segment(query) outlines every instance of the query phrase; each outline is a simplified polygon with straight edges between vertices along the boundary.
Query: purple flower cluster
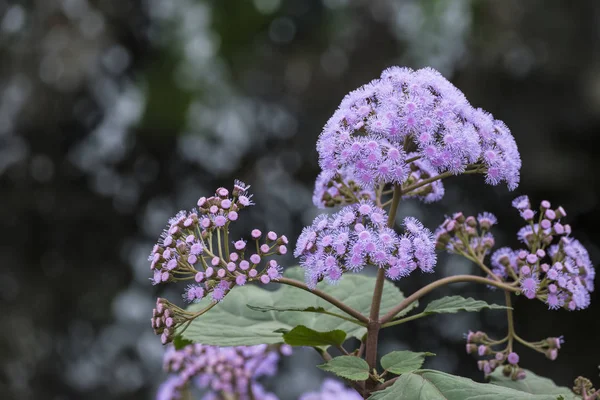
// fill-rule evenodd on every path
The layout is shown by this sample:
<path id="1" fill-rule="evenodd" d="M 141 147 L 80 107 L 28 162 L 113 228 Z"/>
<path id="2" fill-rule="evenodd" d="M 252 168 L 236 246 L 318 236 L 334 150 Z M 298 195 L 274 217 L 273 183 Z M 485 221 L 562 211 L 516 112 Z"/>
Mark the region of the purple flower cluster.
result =
<path id="1" fill-rule="evenodd" d="M 321 208 L 352 204 L 365 200 L 375 201 L 377 195 L 372 187 L 359 184 L 351 168 L 346 167 L 339 170 L 334 174 L 330 171 L 322 171 L 316 179 L 313 202 L 317 207 Z M 402 199 L 416 198 L 426 203 L 431 203 L 440 200 L 445 192 L 441 179 L 425 184 L 421 184 L 426 180 L 438 174 L 436 170 L 426 159 L 420 159 L 417 153 L 409 153 L 408 158 L 413 160 L 408 165 L 405 183 L 408 191 L 403 194 Z M 415 186 L 415 190 L 408 190 L 408 187 Z"/>
<path id="2" fill-rule="evenodd" d="M 466 350 L 467 354 L 474 354 L 484 358 L 478 361 L 478 367 L 480 371 L 483 371 L 486 377 L 496 370 L 499 366 L 504 366 L 503 372 L 505 376 L 511 376 L 512 380 L 525 379 L 525 371 L 518 367 L 519 357 L 517 353 L 512 351 L 509 346 L 500 351 L 493 350 L 493 346 L 501 343 L 506 340 L 496 341 L 489 338 L 486 333 L 479 331 L 475 332 L 469 331 L 465 338 L 467 339 Z"/>
<path id="3" fill-rule="evenodd" d="M 170 220 L 158 243 L 154 247 L 149 257 L 150 267 L 153 272 L 152 284 L 193 280 L 195 283 L 188 285 L 183 295 L 184 300 L 188 302 L 198 302 L 209 295 L 213 301 L 221 301 L 234 285 L 241 286 L 253 280 L 266 284 L 281 277 L 282 269 L 276 261 L 271 257 L 287 253 L 288 238 L 271 231 L 265 234 L 257 229 L 252 230 L 251 238 L 254 243 L 249 246 L 245 240 L 231 241 L 229 237 L 229 225 L 237 220 L 239 211 L 253 204 L 247 186 L 237 180 L 232 191 L 220 187 L 214 196 L 207 198 L 203 197 L 198 200 L 198 208 L 189 212 L 181 211 Z M 156 310 L 153 319 L 153 327 L 156 333 L 163 335 L 163 342 L 171 340 L 174 328 L 178 326 L 178 320 L 171 321 Z M 168 321 L 174 322 L 173 326 L 164 325 Z M 164 327 L 171 328 L 167 330 L 168 334 L 164 335 Z"/>
<path id="4" fill-rule="evenodd" d="M 531 208 L 528 196 L 521 196 L 513 201 L 513 206 L 518 209 L 522 217 L 528 224 L 518 232 L 518 238 L 527 246 L 526 250 L 499 249 L 492 256 L 493 271 L 502 278 L 510 278 L 519 282 L 522 293 L 529 299 L 537 298 L 546 302 L 550 309 L 564 308 L 570 310 L 584 309 L 590 305 L 590 294 L 594 289 L 595 270 L 587 251 L 579 241 L 570 237 L 571 229 L 569 225 L 561 223 L 561 218 L 567 214 L 561 206 L 553 210 L 549 201 L 541 201 L 538 216 Z"/>
<path id="5" fill-rule="evenodd" d="M 277 365 L 281 355 L 291 355 L 291 347 L 287 345 L 276 346 L 260 345 L 252 346 L 220 347 L 197 344 L 191 344 L 178 351 L 170 347 L 164 357 L 164 368 L 169 373 L 173 375 L 160 387 L 157 400 L 176 400 L 182 398 L 182 390 L 187 389 L 192 382 L 199 387 L 205 389 L 209 392 L 203 399 L 219 399 L 235 395 L 235 399 L 246 400 L 256 399 L 267 400 L 278 400 L 277 396 L 271 393 L 267 393 L 257 379 L 266 376 L 273 376 L 277 371 Z"/>
<path id="6" fill-rule="evenodd" d="M 476 217 L 472 216 L 466 217 L 460 212 L 455 214 L 451 217 L 447 217 L 443 223 L 436 230 L 434 235 L 436 240 L 436 248 L 442 250 L 444 249 L 451 253 L 458 254 L 473 260 L 478 258 L 483 259 L 488 253 L 495 243 L 493 235 L 489 232 L 492 226 L 497 223 L 497 219 L 493 214 L 486 212 L 480 214 Z"/>
<path id="7" fill-rule="evenodd" d="M 328 378 L 324 380 L 320 389 L 318 392 L 312 392 L 304 394 L 298 400 L 361 400 L 364 398 L 353 389 L 345 387 L 342 383 Z"/>
<path id="8" fill-rule="evenodd" d="M 481 109 L 473 108 L 460 91 L 435 70 L 426 68 L 415 71 L 407 68 L 393 67 L 383 71 L 381 77 L 348 94 L 323 129 L 317 144 L 321 168 L 332 176 L 342 170 L 351 175 L 365 188 L 373 188 L 376 183 L 403 184 L 409 178 L 408 157 L 407 152 L 414 152 L 422 159 L 428 161 L 437 173 L 448 171 L 455 174 L 482 169 L 486 172 L 486 182 L 494 185 L 504 181 L 511 190 L 518 185 L 521 162 L 515 141 L 506 125 Z"/>
<path id="9" fill-rule="evenodd" d="M 405 233 L 401 236 L 386 226 L 387 217 L 385 211 L 368 201 L 363 201 L 357 204 L 347 206 L 331 216 L 321 215 L 316 218 L 311 226 L 304 229 L 298 240 L 294 255 L 300 258 L 300 265 L 305 267 L 307 285 L 313 289 L 318 282 L 324 279 L 334 285 L 346 271 L 356 272 L 362 270 L 366 264 L 370 264 L 385 269 L 388 277 L 395 280 L 407 275 L 417 268 L 427 272 L 432 272 L 436 262 L 433 234 L 415 218 L 409 217 L 404 220 Z"/>

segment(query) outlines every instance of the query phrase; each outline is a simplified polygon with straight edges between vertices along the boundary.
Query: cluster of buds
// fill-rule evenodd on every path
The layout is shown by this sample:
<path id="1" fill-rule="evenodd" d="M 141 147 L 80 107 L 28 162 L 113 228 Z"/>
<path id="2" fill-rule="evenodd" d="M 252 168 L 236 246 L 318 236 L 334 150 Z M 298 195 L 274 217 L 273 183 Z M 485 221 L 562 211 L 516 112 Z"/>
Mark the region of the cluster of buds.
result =
<path id="1" fill-rule="evenodd" d="M 287 253 L 288 238 L 271 231 L 265 234 L 257 229 L 252 230 L 251 237 L 255 245 L 249 247 L 244 240 L 230 241 L 229 232 L 229 225 L 238 219 L 238 211 L 253 204 L 246 185 L 237 180 L 232 191 L 220 187 L 214 196 L 207 198 L 203 197 L 198 200 L 198 208 L 188 212 L 182 211 L 170 220 L 158 243 L 154 247 L 149 258 L 153 284 L 194 280 L 185 290 L 183 297 L 187 302 L 197 302 L 210 295 L 211 301 L 220 301 L 236 285 L 240 286 L 252 281 L 266 284 L 281 277 L 282 269 L 272 257 Z M 156 332 L 164 337 L 162 329 L 168 328 L 167 341 L 172 337 L 171 331 L 190 316 L 177 316 L 171 319 L 166 318 L 164 322 L 172 321 L 173 326 L 153 326 Z"/>
<path id="2" fill-rule="evenodd" d="M 519 282 L 522 294 L 531 299 L 537 298 L 545 302 L 550 309 L 564 308 L 568 310 L 586 309 L 590 303 L 590 294 L 594 289 L 593 281 L 595 276 L 595 271 L 587 251 L 580 242 L 570 237 L 571 229 L 568 224 L 562 224 L 559 220 L 567 214 L 561 206 L 553 210 L 548 201 L 541 201 L 539 217 L 536 219 L 527 196 L 521 196 L 512 203 L 519 210 L 522 218 L 529 223 L 519 231 L 518 237 L 527 246 L 526 250 L 499 249 L 492 256 L 493 271 L 502 278 Z"/>
<path id="3" fill-rule="evenodd" d="M 370 186 L 362 184 L 353 174 L 352 170 L 348 168 L 341 168 L 334 173 L 327 171 L 322 171 L 317 178 L 313 195 L 313 202 L 317 207 L 322 208 L 353 204 L 362 201 L 375 201 L 377 196 L 375 190 Z M 436 180 L 421 186 L 418 184 L 438 174 L 431 163 L 416 153 L 410 153 L 406 156 L 411 160 L 406 171 L 407 177 L 402 187 L 420 186 L 403 194 L 402 199 L 416 198 L 426 203 L 431 203 L 440 200 L 445 194 L 444 186 L 441 180 Z"/>
<path id="4" fill-rule="evenodd" d="M 422 182 L 437 175 L 437 171 L 436 170 L 427 159 L 424 159 L 416 153 L 410 153 L 406 156 L 413 161 L 408 164 L 408 173 L 407 178 L 402 187 L 418 186 Z M 410 198 L 416 198 L 426 203 L 430 203 L 438 201 L 444 196 L 445 192 L 444 186 L 441 180 L 437 180 L 419 187 L 403 195 L 403 199 Z"/>
<path id="5" fill-rule="evenodd" d="M 262 399 L 278 400 L 276 396 L 265 391 L 257 379 L 267 376 L 273 376 L 277 371 L 277 366 L 280 355 L 291 355 L 291 347 L 287 345 L 261 345 L 251 346 L 221 347 L 198 344 L 191 344 L 178 351 L 170 347 L 165 354 L 163 364 L 166 372 L 172 374 L 171 378 L 165 382 L 159 391 L 161 400 L 169 400 L 180 399 L 182 390 L 188 388 L 191 382 L 206 390 L 216 398 L 229 398 L 233 396 L 239 400 Z"/>
<path id="6" fill-rule="evenodd" d="M 478 366 L 479 370 L 483 371 L 486 377 L 503 365 L 503 374 L 508 377 L 509 376 L 514 380 L 525 379 L 525 371 L 518 366 L 519 355 L 511 350 L 511 345 L 499 351 L 494 350 L 493 347 L 504 342 L 504 340 L 496 341 L 489 338 L 486 333 L 481 331 L 473 332 L 470 331 L 466 336 L 467 342 L 465 351 L 469 354 L 475 354 L 486 359 L 478 360 Z"/>
<path id="7" fill-rule="evenodd" d="M 359 184 L 353 175 L 351 170 L 347 169 L 342 169 L 333 174 L 328 171 L 321 172 L 317 178 L 315 184 L 315 188 L 313 196 L 313 203 L 320 208 L 332 207 L 356 203 L 363 200 L 375 201 L 376 196 L 375 191 L 371 188 L 364 188 Z"/>
<path id="8" fill-rule="evenodd" d="M 509 376 L 514 380 L 522 379 L 526 376 L 524 371 L 518 367 L 519 357 L 517 353 L 512 351 L 512 338 L 507 337 L 502 340 L 494 340 L 489 338 L 487 334 L 481 331 L 473 332 L 470 331 L 466 336 L 467 341 L 466 348 L 466 353 L 476 355 L 486 358 L 478 361 L 478 367 L 487 376 L 494 372 L 498 367 L 503 366 L 503 374 L 508 377 Z M 550 337 L 537 342 L 527 342 L 527 346 L 543 354 L 549 359 L 554 360 L 557 358 L 559 349 L 564 341 L 562 337 Z M 508 339 L 509 345 L 500 351 L 494 350 L 494 347 L 505 343 Z"/>
<path id="9" fill-rule="evenodd" d="M 470 259 L 477 259 L 481 260 L 488 254 L 495 243 L 494 237 L 490 232 L 491 227 L 497 223 L 497 219 L 493 214 L 486 212 L 479 214 L 477 217 L 471 216 L 466 217 L 460 212 L 455 214 L 451 217 L 447 217 L 443 223 L 435 230 L 436 248 L 440 250 L 447 250 L 448 252 L 464 256 Z"/>
<path id="10" fill-rule="evenodd" d="M 311 226 L 304 229 L 298 240 L 294 256 L 300 257 L 300 265 L 305 268 L 308 287 L 314 288 L 318 282 L 324 279 L 331 283 L 337 282 L 345 271 L 357 272 L 363 269 L 366 264 L 385 269 L 387 276 L 391 279 L 398 279 L 419 268 L 425 272 L 432 272 L 436 262 L 433 235 L 416 218 L 409 217 L 404 220 L 405 234 L 399 235 L 386 225 L 387 216 L 384 210 L 369 202 L 363 202 L 342 208 L 338 213 L 330 216 L 324 214 L 317 217 Z"/>
<path id="11" fill-rule="evenodd" d="M 160 335 L 162 344 L 166 344 L 172 341 L 176 335 L 176 329 L 194 319 L 196 316 L 195 314 L 182 309 L 163 298 L 157 298 L 156 306 L 153 310 L 153 315 L 151 319 L 151 325 L 156 335 Z"/>

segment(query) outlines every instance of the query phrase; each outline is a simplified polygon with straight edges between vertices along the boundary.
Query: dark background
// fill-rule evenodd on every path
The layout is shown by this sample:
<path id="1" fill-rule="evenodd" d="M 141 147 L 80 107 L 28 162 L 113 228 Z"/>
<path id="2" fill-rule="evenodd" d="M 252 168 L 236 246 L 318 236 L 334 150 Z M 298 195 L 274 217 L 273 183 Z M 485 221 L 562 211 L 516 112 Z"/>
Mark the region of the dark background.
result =
<path id="1" fill-rule="evenodd" d="M 275 230 L 294 238 L 318 212 L 311 204 L 312 184 L 318 171 L 315 143 L 321 128 L 347 92 L 371 80 L 389 65 L 434 66 L 464 91 L 471 103 L 491 112 L 511 127 L 523 157 L 522 184 L 514 193 L 485 185 L 480 175 L 446 180 L 447 197 L 435 205 L 422 205 L 412 200 L 402 205 L 401 213 L 418 216 L 433 230 L 445 213 L 491 211 L 501 219 L 496 234 L 498 244 L 517 245 L 518 214 L 508 205 L 517 194 L 529 194 L 534 202 L 547 199 L 566 208 L 575 236 L 587 246 L 594 261 L 599 261 L 598 226 L 600 99 L 600 1 L 513 0 L 299 1 L 87 0 L 0 1 L 0 360 L 0 391 L 2 399 L 150 399 L 162 379 L 161 360 L 163 350 L 148 321 L 156 294 L 176 299 L 181 288 L 151 287 L 147 255 L 168 217 L 237 178 L 252 184 L 257 205 L 238 224 Z M 521 347 L 522 365 L 568 386 L 577 375 L 586 375 L 600 385 L 597 367 L 600 362 L 600 302 L 595 293 L 591 308 L 580 312 L 549 311 L 539 302 L 517 299 L 516 323 L 520 335 L 532 340 L 564 334 L 566 343 L 555 363 Z M 405 348 L 438 353 L 425 366 L 482 380 L 474 359 L 464 353 L 463 332 L 480 329 L 502 338 L 506 322 L 501 311 L 433 317 L 385 333 L 382 350 Z M 282 366 L 282 377 L 270 385 L 283 399 L 294 399 L 301 390 L 318 386 L 323 375 L 312 367 L 318 360 L 314 354 L 300 350 Z M 500 301 L 499 294 L 482 287 L 455 285 L 433 296 L 455 293 Z M 471 271 L 472 266 L 457 257 L 442 257 L 436 272 L 438 276 Z M 434 277 L 415 274 L 398 284 L 407 294 Z"/>

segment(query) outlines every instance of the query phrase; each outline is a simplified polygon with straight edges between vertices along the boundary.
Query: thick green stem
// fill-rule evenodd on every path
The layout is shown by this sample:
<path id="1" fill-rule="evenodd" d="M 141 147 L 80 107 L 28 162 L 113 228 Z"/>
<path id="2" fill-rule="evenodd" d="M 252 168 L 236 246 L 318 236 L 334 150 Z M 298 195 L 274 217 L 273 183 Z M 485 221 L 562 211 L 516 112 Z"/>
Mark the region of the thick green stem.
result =
<path id="1" fill-rule="evenodd" d="M 472 282 L 494 286 L 510 292 L 517 292 L 518 289 L 509 285 L 479 276 L 469 275 L 457 275 L 455 276 L 447 277 L 433 282 L 423 287 L 409 296 L 380 319 L 380 323 L 384 324 L 390 321 L 399 313 L 410 306 L 414 302 L 418 300 L 430 292 L 438 288 L 449 284 L 463 282 Z"/>
<path id="2" fill-rule="evenodd" d="M 289 285 L 306 291 L 316 295 L 317 296 L 328 302 L 347 314 L 353 317 L 357 320 L 366 324 L 370 323 L 369 322 L 369 318 L 353 308 L 347 305 L 326 293 L 321 291 L 318 289 L 311 289 L 302 282 L 292 279 L 282 277 L 277 280 L 272 282 L 279 283 Z"/>
<path id="3" fill-rule="evenodd" d="M 381 267 L 378 271 L 371 306 L 369 320 L 367 327 L 366 356 L 365 357 L 371 371 L 376 368 L 377 358 L 378 336 L 381 325 L 379 320 L 379 316 L 385 278 L 385 270 Z M 395 221 L 397 212 L 398 205 L 402 196 L 402 189 L 400 185 L 395 185 L 392 203 L 389 212 L 387 226 L 391 228 L 395 225 Z M 378 382 L 371 380 L 367 382 L 367 388 L 374 388 Z"/>

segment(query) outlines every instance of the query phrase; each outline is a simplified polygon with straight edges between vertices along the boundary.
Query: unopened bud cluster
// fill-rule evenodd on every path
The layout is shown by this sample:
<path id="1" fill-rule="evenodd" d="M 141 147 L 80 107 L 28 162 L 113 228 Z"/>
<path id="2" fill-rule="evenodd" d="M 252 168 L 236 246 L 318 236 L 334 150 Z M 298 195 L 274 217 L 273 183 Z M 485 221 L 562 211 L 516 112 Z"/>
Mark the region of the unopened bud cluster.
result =
<path id="1" fill-rule="evenodd" d="M 320 208 L 331 207 L 356 203 L 362 200 L 374 201 L 376 197 L 375 191 L 371 188 L 365 188 L 361 186 L 353 175 L 351 169 L 345 168 L 334 173 L 327 171 L 322 171 L 316 179 L 313 200 L 314 205 Z"/>
<path id="2" fill-rule="evenodd" d="M 519 367 L 519 355 L 509 347 L 507 347 L 499 351 L 493 349 L 494 346 L 504 343 L 504 341 L 496 341 L 489 338 L 487 334 L 481 331 L 473 332 L 469 331 L 466 337 L 467 341 L 466 348 L 466 352 L 484 358 L 478 361 L 478 367 L 487 377 L 499 367 L 503 367 L 502 371 L 505 376 L 509 376 L 514 380 L 525 379 L 525 371 Z"/>
<path id="3" fill-rule="evenodd" d="M 321 208 L 352 204 L 362 201 L 375 201 L 377 196 L 374 189 L 370 186 L 361 185 L 360 181 L 353 175 L 353 170 L 345 167 L 333 172 L 326 170 L 321 172 L 316 180 L 313 198 L 313 202 L 317 207 Z M 428 160 L 420 158 L 419 153 L 409 153 L 406 158 L 414 160 L 409 163 L 406 171 L 408 175 L 402 187 L 420 186 L 403 194 L 402 199 L 416 198 L 426 203 L 431 203 L 440 200 L 444 195 L 445 191 L 442 181 L 438 180 L 419 186 L 418 184 L 437 175 L 437 171 Z"/>
<path id="4" fill-rule="evenodd" d="M 188 212 L 182 211 L 170 220 L 158 243 L 154 247 L 149 257 L 150 267 L 154 274 L 152 280 L 153 284 L 186 281 L 194 281 L 185 290 L 183 297 L 187 302 L 197 302 L 210 295 L 212 301 L 221 301 L 234 285 L 242 286 L 248 282 L 255 281 L 266 284 L 281 277 L 282 269 L 272 256 L 287 254 L 288 238 L 271 231 L 265 234 L 257 229 L 251 231 L 251 245 L 244 240 L 232 241 L 229 236 L 229 227 L 232 222 L 237 221 L 239 211 L 253 204 L 247 186 L 237 180 L 232 191 L 222 188 L 217 189 L 215 195 L 207 198 L 203 197 L 198 200 L 198 208 Z M 179 319 L 173 320 L 174 327 L 180 326 Z M 170 331 L 166 339 L 173 337 Z M 153 324 L 156 332 L 162 335 L 157 329 Z"/>
<path id="5" fill-rule="evenodd" d="M 461 255 L 471 259 L 475 258 L 482 259 L 488 254 L 495 243 L 494 237 L 490 232 L 491 227 L 497 223 L 496 217 L 492 214 L 487 212 L 480 214 L 477 217 L 471 216 L 466 217 L 460 212 L 455 214 L 451 217 L 447 217 L 440 227 L 435 230 L 436 248 L 440 250 L 447 250 L 448 252 Z"/>
<path id="6" fill-rule="evenodd" d="M 161 386 L 159 400 L 171 400 L 180 399 L 182 390 L 188 387 L 192 382 L 199 387 L 207 390 L 216 398 L 233 398 L 244 400 L 258 399 L 271 400 L 278 400 L 275 395 L 267 392 L 257 380 L 262 377 L 273 376 L 277 371 L 277 366 L 280 355 L 291 355 L 291 347 L 287 345 L 267 345 L 224 347 L 211 346 L 199 344 L 191 344 L 178 351 L 171 347 L 165 354 L 163 363 L 165 371 L 172 374 L 171 378 Z"/>

